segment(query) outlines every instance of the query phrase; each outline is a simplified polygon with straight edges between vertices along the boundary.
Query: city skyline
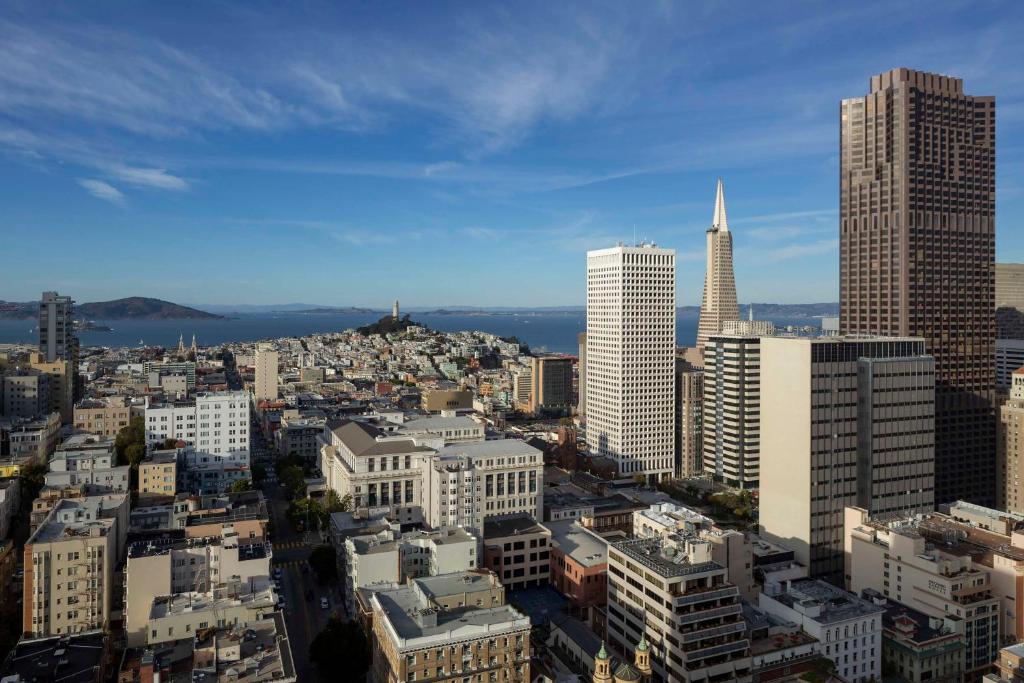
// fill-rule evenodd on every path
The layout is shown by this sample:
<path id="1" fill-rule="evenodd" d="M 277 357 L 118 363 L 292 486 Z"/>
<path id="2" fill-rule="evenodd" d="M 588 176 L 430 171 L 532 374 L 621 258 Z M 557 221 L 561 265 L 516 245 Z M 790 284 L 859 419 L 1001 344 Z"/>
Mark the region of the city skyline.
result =
<path id="1" fill-rule="evenodd" d="M 5 233 L 68 243 L 66 251 L 24 249 L 0 282 L 0 299 L 27 301 L 52 288 L 85 302 L 139 295 L 186 303 L 256 304 L 311 300 L 323 304 L 381 306 L 379 287 L 360 284 L 388 276 L 388 295 L 414 306 L 452 304 L 500 306 L 580 305 L 584 300 L 582 253 L 642 237 L 678 251 L 678 304 L 700 303 L 704 236 L 710 213 L 707 197 L 718 175 L 728 184 L 738 286 L 745 300 L 808 304 L 806 291 L 838 301 L 838 100 L 863 90 L 868 75 L 899 66 L 955 75 L 999 100 L 999 261 L 1024 260 L 1018 227 L 1024 211 L 1020 179 L 1024 80 L 998 68 L 1024 57 L 1017 41 L 1024 13 L 1010 5 L 891 8 L 879 2 L 849 14 L 668 7 L 644 16 L 622 15 L 616 8 L 587 5 L 513 16 L 496 8 L 417 7 L 386 24 L 357 10 L 313 5 L 304 21 L 229 6 L 163 17 L 159 8 L 113 12 L 70 6 L 43 14 L 15 4 L 0 25 L 8 71 L 0 77 L 0 195 Z M 845 32 L 877 25 L 883 18 L 890 31 L 902 33 L 897 47 L 880 35 L 838 42 Z M 437 262 L 458 261 L 460 277 L 435 277 Z M 209 38 L 230 23 L 233 37 L 222 44 Z M 430 36 L 443 26 L 454 38 L 440 46 Z M 266 44 L 281 63 L 271 64 L 258 52 Z M 280 260 L 282 244 L 303 258 Z M 176 267 L 152 268 L 155 253 Z M 115 269 L 103 257 L 110 252 L 119 256 Z"/>

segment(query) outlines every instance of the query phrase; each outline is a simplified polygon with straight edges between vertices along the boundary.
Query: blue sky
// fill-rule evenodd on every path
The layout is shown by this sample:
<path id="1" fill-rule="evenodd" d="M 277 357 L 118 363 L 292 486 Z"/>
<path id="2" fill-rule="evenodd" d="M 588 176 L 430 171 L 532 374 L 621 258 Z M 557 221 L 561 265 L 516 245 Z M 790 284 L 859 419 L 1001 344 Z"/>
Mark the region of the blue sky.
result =
<path id="1" fill-rule="evenodd" d="M 998 260 L 1024 260 L 1024 4 L 1018 2 L 700 3 L 695 2 L 345 3 L 54 3 L 0 2 L 0 300 L 29 300 L 52 288 L 86 301 L 141 294 L 186 303 L 312 303 L 384 306 L 397 297 L 408 305 L 568 305 L 584 300 L 585 251 L 639 236 L 679 250 L 679 303 L 699 303 L 703 273 L 703 236 L 712 214 L 716 176 L 725 180 L 740 301 L 807 302 L 837 300 L 838 100 L 866 93 L 869 75 L 900 65 L 964 77 L 967 93 L 997 96 Z"/>

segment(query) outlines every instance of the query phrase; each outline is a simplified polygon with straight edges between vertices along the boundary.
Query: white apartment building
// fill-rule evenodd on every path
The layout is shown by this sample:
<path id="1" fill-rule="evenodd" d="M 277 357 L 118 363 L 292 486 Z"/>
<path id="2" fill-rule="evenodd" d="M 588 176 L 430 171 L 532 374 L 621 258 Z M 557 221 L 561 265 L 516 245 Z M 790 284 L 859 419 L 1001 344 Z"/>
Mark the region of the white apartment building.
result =
<path id="1" fill-rule="evenodd" d="M 649 643 L 651 668 L 658 680 L 674 682 L 711 681 L 751 682 L 751 657 L 739 590 L 728 581 L 725 569 L 713 561 L 710 543 L 695 537 L 678 535 L 673 539 L 649 538 L 613 542 L 608 547 L 607 641 L 612 651 L 622 657 L 628 658 L 643 638 Z"/>
<path id="2" fill-rule="evenodd" d="M 621 246 L 587 252 L 586 404 L 587 408 L 586 439 L 592 452 L 615 459 L 622 476 L 642 474 L 652 481 L 670 477 L 674 469 L 675 425 L 674 375 L 676 338 L 675 269 L 675 251 L 641 243 L 633 247 Z"/>
<path id="3" fill-rule="evenodd" d="M 54 454 L 49 463 L 49 471 L 45 476 L 45 485 L 52 488 L 85 485 L 94 493 L 123 493 L 129 491 L 130 481 L 130 466 L 115 466 L 116 458 L 113 439 L 80 434 L 68 438 Z"/>
<path id="4" fill-rule="evenodd" d="M 761 610 L 789 622 L 798 624 L 803 631 L 818 639 L 820 652 L 836 664 L 836 673 L 844 680 L 854 683 L 881 680 L 881 668 L 883 645 L 882 618 L 886 608 L 820 580 L 810 579 L 798 579 L 781 586 L 772 586 L 760 595 L 758 605 Z"/>
<path id="5" fill-rule="evenodd" d="M 704 471 L 730 486 L 740 488 L 758 488 L 760 476 L 760 440 L 761 408 L 760 376 L 761 368 L 760 353 L 761 341 L 758 336 L 736 336 L 712 334 L 703 348 L 704 371 L 703 425 L 702 436 L 703 440 L 702 459 Z"/>
<path id="6" fill-rule="evenodd" d="M 543 457 L 542 452 L 520 440 L 507 439 L 449 445 L 422 459 L 422 506 L 424 519 L 431 527 L 462 526 L 478 538 L 483 538 L 483 524 L 486 519 L 526 512 L 538 520 L 543 519 Z"/>
<path id="7" fill-rule="evenodd" d="M 209 593 L 223 586 L 244 586 L 241 592 L 266 589 L 269 585 L 271 553 L 270 545 L 261 540 L 241 538 L 232 526 L 226 526 L 218 536 L 182 539 L 155 539 L 136 542 L 129 546 L 125 577 L 125 632 L 129 647 L 139 647 L 147 642 L 147 626 L 153 604 L 158 597 L 190 592 Z"/>
<path id="8" fill-rule="evenodd" d="M 279 393 L 278 380 L 279 366 L 279 352 L 269 345 L 262 344 L 256 349 L 255 360 L 254 397 L 257 402 L 265 400 L 274 401 L 278 399 Z"/>
<path id="9" fill-rule="evenodd" d="M 934 507 L 934 435 L 935 389 L 934 359 L 926 354 L 922 339 L 860 336 L 816 338 L 770 337 L 761 338 L 761 463 L 759 524 L 762 536 L 794 550 L 797 561 L 809 568 L 810 576 L 840 584 L 843 570 L 843 509 L 854 504 L 876 514 L 902 514 L 931 511 Z"/>
<path id="10" fill-rule="evenodd" d="M 847 586 L 856 593 L 871 588 L 889 598 L 936 618 L 953 618 L 961 627 L 966 640 L 965 669 L 970 680 L 987 672 L 998 657 L 1001 640 L 1000 598 L 993 595 L 992 575 L 987 567 L 975 565 L 971 554 L 955 552 L 956 533 L 947 534 L 950 542 L 930 543 L 916 526 L 907 520 L 885 524 L 871 519 L 867 510 L 849 506 L 845 511 L 845 532 L 844 547 Z"/>
<path id="11" fill-rule="evenodd" d="M 245 593 L 204 593 L 192 592 L 161 596 L 153 601 L 147 625 L 147 645 L 154 645 L 192 637 L 196 632 L 215 627 L 219 628 L 229 625 L 244 628 L 276 610 L 276 594 L 272 587 Z"/>
<path id="12" fill-rule="evenodd" d="M 193 446 L 196 452 L 208 456 L 210 462 L 223 460 L 248 466 L 250 442 L 250 406 L 248 393 L 243 391 L 229 391 L 198 394 L 193 401 L 147 404 L 145 412 L 146 440 L 151 447 L 169 439 L 179 440 Z"/>
<path id="13" fill-rule="evenodd" d="M 476 570 L 479 562 L 477 553 L 478 539 L 459 527 L 429 531 L 417 531 L 400 534 L 388 531 L 372 535 L 348 537 L 345 541 L 345 601 L 350 614 L 354 614 L 356 607 L 356 593 L 359 588 L 406 583 L 407 579 Z"/>

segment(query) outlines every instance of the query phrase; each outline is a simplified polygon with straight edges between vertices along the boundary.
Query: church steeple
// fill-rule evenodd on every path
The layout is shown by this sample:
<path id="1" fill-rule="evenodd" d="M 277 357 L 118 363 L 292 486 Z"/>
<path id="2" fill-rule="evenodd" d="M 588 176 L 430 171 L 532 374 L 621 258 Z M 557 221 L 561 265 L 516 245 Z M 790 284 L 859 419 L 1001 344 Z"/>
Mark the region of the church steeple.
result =
<path id="1" fill-rule="evenodd" d="M 600 649 L 595 658 L 595 670 L 592 679 L 593 683 L 612 683 L 612 677 L 610 668 L 611 664 L 610 658 L 606 650 L 604 641 L 602 641 Z"/>
<path id="2" fill-rule="evenodd" d="M 652 672 L 650 662 L 650 651 L 649 646 L 646 640 L 645 634 L 642 633 L 640 642 L 639 642 L 635 651 L 635 666 L 642 676 L 642 682 L 647 683 L 651 682 Z"/>

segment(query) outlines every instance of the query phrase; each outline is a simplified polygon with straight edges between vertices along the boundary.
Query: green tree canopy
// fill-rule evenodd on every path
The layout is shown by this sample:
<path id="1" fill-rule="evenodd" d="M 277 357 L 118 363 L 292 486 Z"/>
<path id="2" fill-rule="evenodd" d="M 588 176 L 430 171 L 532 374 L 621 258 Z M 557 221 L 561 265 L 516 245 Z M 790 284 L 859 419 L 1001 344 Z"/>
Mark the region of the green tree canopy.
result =
<path id="1" fill-rule="evenodd" d="M 345 672 L 342 676 L 345 680 L 360 681 L 365 678 L 371 662 L 371 653 L 364 631 L 356 621 L 343 621 L 337 617 L 332 617 L 324 628 L 313 640 L 310 646 L 309 657 L 316 667 L 322 680 L 334 681 L 339 679 L 338 663 L 343 663 Z"/>
<path id="2" fill-rule="evenodd" d="M 316 575 L 319 583 L 324 584 L 336 581 L 338 577 L 337 566 L 337 562 L 334 549 L 330 546 L 323 545 L 319 545 L 312 550 L 309 559 L 309 563 Z"/>
<path id="3" fill-rule="evenodd" d="M 135 468 L 145 454 L 146 443 L 145 438 L 145 424 L 143 416 L 136 416 L 131 418 L 128 425 L 120 430 L 115 439 L 115 448 L 118 458 L 119 465 L 131 464 Z M 128 449 L 134 446 L 139 447 L 133 449 L 130 457 Z M 133 463 L 130 458 L 134 456 L 138 459 Z M 141 456 L 139 453 L 141 448 Z"/>
<path id="4" fill-rule="evenodd" d="M 253 486 L 251 481 L 248 479 L 240 479 L 235 481 L 229 486 L 228 491 L 230 493 L 238 493 L 252 490 Z"/>

